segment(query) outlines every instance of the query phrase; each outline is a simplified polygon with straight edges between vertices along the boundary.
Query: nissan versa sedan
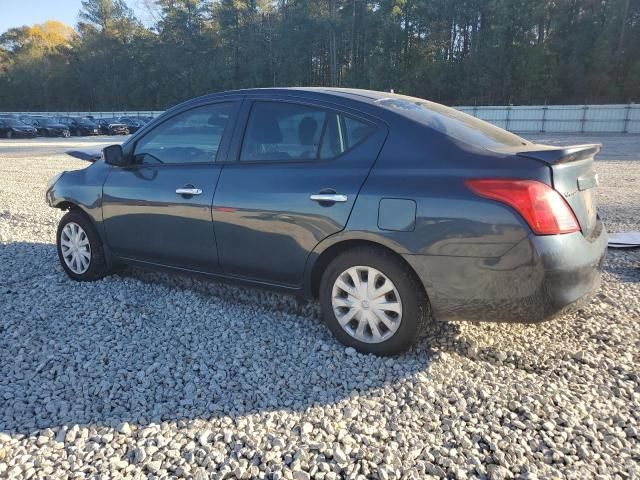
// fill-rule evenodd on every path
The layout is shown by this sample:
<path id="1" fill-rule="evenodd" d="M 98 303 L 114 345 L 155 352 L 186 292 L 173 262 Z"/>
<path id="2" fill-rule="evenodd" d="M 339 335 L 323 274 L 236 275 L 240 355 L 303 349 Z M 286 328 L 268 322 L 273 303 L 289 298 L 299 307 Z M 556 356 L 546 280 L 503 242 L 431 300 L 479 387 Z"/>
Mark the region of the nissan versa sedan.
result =
<path id="1" fill-rule="evenodd" d="M 204 96 L 171 108 L 124 142 L 104 149 L 101 159 L 83 170 L 64 172 L 51 180 L 45 195 L 50 206 L 66 210 L 57 232 L 57 252 L 63 269 L 73 280 L 88 281 L 104 277 L 116 264 L 136 264 L 229 279 L 319 299 L 325 323 L 339 341 L 362 352 L 389 356 L 409 349 L 427 319 L 520 322 L 538 322 L 557 316 L 585 302 L 597 290 L 607 241 L 604 227 L 596 212 L 594 159 L 599 145 L 562 147 L 539 145 L 453 109 L 418 98 L 364 90 L 320 88 L 243 90 Z"/>

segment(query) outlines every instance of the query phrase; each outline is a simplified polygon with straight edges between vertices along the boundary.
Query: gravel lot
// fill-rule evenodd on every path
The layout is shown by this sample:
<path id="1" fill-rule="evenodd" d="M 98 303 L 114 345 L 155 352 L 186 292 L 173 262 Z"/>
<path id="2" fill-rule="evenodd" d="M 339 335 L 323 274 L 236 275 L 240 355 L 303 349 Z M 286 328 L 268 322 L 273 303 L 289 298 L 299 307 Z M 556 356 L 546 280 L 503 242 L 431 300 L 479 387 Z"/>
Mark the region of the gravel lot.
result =
<path id="1" fill-rule="evenodd" d="M 336 343 L 320 321 L 316 304 L 300 305 L 291 297 L 135 269 L 87 285 L 71 282 L 59 266 L 54 244 L 56 224 L 62 213 L 45 206 L 43 192 L 47 179 L 60 170 L 82 168 L 86 163 L 63 154 L 66 149 L 97 148 L 96 140 L 0 141 L 0 478 L 90 478 L 151 477 L 307 479 L 387 478 L 640 478 L 640 251 L 609 251 L 601 293 L 584 310 L 538 326 L 455 323 L 435 324 L 410 353 L 391 360 L 361 355 Z M 605 148 L 597 165 L 602 184 L 599 193 L 600 211 L 610 231 L 640 230 L 640 136 L 602 136 Z M 544 141 L 586 143 L 595 138 L 546 136 Z"/>

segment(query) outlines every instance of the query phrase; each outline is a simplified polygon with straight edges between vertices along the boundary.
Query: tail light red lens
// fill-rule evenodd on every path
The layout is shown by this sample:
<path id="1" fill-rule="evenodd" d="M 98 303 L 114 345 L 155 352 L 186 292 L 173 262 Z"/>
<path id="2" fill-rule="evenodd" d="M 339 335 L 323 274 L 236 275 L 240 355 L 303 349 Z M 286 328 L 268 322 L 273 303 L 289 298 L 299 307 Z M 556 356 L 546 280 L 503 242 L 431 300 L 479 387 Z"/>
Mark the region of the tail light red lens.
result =
<path id="1" fill-rule="evenodd" d="M 465 181 L 466 186 L 479 196 L 501 202 L 514 208 L 524 219 L 535 234 L 542 235 L 550 235 L 568 233 L 579 231 L 580 227 L 574 213 L 563 197 L 555 190 L 543 183 L 531 180 L 499 179 L 472 179 Z"/>

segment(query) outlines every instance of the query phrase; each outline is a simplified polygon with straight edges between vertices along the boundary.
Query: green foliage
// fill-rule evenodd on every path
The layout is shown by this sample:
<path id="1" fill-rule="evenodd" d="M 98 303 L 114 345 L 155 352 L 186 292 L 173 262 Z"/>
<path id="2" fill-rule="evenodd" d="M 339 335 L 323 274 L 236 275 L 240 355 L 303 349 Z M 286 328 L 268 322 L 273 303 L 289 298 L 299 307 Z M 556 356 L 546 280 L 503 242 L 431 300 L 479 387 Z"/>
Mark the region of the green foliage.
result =
<path id="1" fill-rule="evenodd" d="M 11 29 L 0 36 L 0 110 L 56 110 L 163 109 L 182 100 L 210 92 L 249 87 L 329 85 L 397 91 L 450 104 L 477 104 L 596 103 L 637 101 L 640 97 L 640 2 L 636 0 L 252 0 L 156 0 L 157 22 L 150 28 L 141 24 L 124 0 L 83 0 L 76 31 L 55 22 Z"/>

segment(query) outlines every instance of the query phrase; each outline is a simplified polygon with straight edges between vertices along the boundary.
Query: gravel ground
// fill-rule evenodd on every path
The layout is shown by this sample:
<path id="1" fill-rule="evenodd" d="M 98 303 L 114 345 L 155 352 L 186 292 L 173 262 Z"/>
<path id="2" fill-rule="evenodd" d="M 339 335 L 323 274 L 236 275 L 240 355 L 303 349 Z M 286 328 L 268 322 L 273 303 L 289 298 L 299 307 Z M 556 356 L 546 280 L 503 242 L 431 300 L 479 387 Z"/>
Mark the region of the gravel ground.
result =
<path id="1" fill-rule="evenodd" d="M 640 251 L 609 251 L 601 293 L 581 311 L 538 326 L 455 323 L 436 324 L 408 354 L 390 360 L 361 355 L 336 343 L 320 321 L 317 304 L 300 305 L 291 297 L 136 269 L 88 285 L 70 282 L 58 264 L 54 243 L 56 224 L 62 214 L 45 206 L 42 192 L 48 178 L 59 170 L 81 168 L 87 164 L 61 153 L 68 148 L 95 146 L 92 141 L 69 142 L 37 141 L 25 146 L 0 141 L 0 478 L 285 478 L 290 479 L 389 478 L 640 478 L 640 446 Z M 600 211 L 610 231 L 640 230 L 640 137 L 601 137 L 620 160 L 603 159 L 596 164 L 603 184 L 599 191 Z M 571 138 L 572 143 L 585 143 L 593 139 Z"/>

